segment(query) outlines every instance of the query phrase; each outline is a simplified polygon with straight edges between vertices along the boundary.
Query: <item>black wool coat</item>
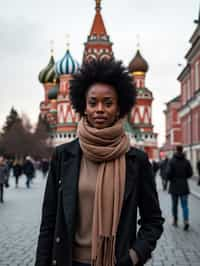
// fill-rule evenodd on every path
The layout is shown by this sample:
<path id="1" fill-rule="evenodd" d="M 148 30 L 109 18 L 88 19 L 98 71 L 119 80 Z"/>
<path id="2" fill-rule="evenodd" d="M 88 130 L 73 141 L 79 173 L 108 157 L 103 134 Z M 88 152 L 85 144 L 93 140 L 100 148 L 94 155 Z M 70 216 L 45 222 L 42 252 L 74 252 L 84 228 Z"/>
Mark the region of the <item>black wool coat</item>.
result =
<path id="1" fill-rule="evenodd" d="M 76 227 L 78 184 L 81 156 L 82 152 L 80 148 L 79 141 L 74 141 L 57 147 L 52 158 L 43 204 L 42 217 L 36 256 L 35 266 L 48 266 L 52 265 L 65 266 L 72 266 L 72 244 Z M 140 259 L 140 263 L 137 265 L 142 265 L 151 257 L 151 253 L 155 247 L 158 240 L 162 233 L 164 220 L 162 217 L 154 180 L 152 174 L 151 166 L 145 153 L 132 147 L 126 154 L 126 179 L 124 199 L 120 220 L 117 232 L 116 247 L 116 266 L 131 266 L 132 264 L 128 251 L 131 247 L 136 251 Z M 139 229 L 137 233 L 137 211 L 138 207 L 140 212 Z"/>
<path id="2" fill-rule="evenodd" d="M 183 153 L 175 153 L 173 157 L 169 162 L 167 165 L 166 174 L 167 178 L 170 182 L 169 189 L 169 193 L 175 195 L 185 195 L 189 194 L 190 190 L 189 192 L 188 178 L 192 177 L 193 173 L 193 171 L 190 163 L 185 157 Z"/>

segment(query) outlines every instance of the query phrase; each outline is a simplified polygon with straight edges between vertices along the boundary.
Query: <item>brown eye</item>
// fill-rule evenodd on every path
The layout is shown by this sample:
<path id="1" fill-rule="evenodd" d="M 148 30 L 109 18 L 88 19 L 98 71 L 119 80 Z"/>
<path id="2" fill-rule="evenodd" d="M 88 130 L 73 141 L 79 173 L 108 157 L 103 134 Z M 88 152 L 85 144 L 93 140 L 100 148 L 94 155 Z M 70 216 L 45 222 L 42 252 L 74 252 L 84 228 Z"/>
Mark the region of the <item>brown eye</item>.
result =
<path id="1" fill-rule="evenodd" d="M 105 101 L 105 105 L 108 107 L 109 107 L 114 103 L 110 100 L 106 100 L 108 101 Z"/>
<path id="2" fill-rule="evenodd" d="M 92 107 L 94 107 L 96 104 L 96 102 L 94 101 L 88 101 L 88 105 Z"/>

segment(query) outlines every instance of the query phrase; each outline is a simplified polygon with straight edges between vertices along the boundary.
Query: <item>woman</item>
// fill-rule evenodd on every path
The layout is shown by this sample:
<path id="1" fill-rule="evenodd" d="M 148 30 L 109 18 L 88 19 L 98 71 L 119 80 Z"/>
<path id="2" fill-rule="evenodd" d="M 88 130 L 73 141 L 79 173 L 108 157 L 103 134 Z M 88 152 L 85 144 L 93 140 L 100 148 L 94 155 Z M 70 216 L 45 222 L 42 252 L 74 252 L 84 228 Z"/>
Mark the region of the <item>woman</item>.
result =
<path id="1" fill-rule="evenodd" d="M 112 61 L 94 61 L 84 64 L 78 73 L 74 75 L 70 90 L 70 96 L 73 107 L 80 115 L 81 119 L 78 126 L 78 139 L 69 143 L 56 148 L 51 163 L 43 205 L 43 211 L 35 266 L 42 266 L 56 265 L 63 266 L 115 266 L 143 265 L 149 259 L 158 239 L 163 231 L 163 222 L 152 174 L 151 166 L 145 153 L 134 148 L 130 148 L 128 139 L 124 132 L 122 118 L 129 113 L 135 102 L 136 93 L 130 76 L 120 62 L 116 62 Z M 140 211 L 140 227 L 136 237 L 137 217 L 137 210 L 138 206 Z"/>

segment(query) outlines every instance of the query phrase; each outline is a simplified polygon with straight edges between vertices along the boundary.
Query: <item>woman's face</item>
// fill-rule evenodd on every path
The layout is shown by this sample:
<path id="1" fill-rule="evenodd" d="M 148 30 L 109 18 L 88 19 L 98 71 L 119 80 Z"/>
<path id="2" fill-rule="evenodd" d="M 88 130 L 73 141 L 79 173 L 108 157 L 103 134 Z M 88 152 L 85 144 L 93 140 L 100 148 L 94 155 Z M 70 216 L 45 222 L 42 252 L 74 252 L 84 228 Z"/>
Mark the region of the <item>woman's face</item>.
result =
<path id="1" fill-rule="evenodd" d="M 118 97 L 116 92 L 114 88 L 111 86 L 107 84 L 100 83 L 96 83 L 91 86 L 88 90 L 86 97 L 86 110 L 85 110 L 89 124 L 93 127 L 100 129 L 104 128 L 109 127 L 113 124 L 119 115 Z"/>

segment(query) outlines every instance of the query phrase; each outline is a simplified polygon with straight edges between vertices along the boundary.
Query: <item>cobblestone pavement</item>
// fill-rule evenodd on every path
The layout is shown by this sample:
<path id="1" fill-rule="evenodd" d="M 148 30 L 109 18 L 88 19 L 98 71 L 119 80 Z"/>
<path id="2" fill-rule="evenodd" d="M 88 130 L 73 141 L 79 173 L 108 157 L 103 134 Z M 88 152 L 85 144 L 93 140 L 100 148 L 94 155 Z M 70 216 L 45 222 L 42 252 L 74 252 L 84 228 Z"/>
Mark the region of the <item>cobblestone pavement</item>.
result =
<path id="1" fill-rule="evenodd" d="M 0 266 L 33 266 L 34 262 L 35 252 L 40 220 L 41 208 L 43 193 L 45 185 L 45 181 L 39 173 L 38 173 L 30 189 L 26 189 L 24 176 L 20 178 L 20 184 L 18 189 L 14 188 L 13 178 L 10 179 L 11 187 L 5 190 L 5 203 L 0 205 Z M 159 181 L 158 184 L 158 188 L 161 205 L 166 222 L 165 223 L 165 231 L 160 240 L 151 260 L 145 265 L 150 266 L 200 266 L 200 216 L 199 209 L 200 199 L 190 196 L 190 205 L 191 227 L 189 232 L 184 232 L 182 228 L 182 214 L 180 209 L 180 217 L 179 226 L 175 229 L 171 224 L 171 220 L 170 209 L 171 205 L 170 198 L 167 192 L 161 191 Z"/>

